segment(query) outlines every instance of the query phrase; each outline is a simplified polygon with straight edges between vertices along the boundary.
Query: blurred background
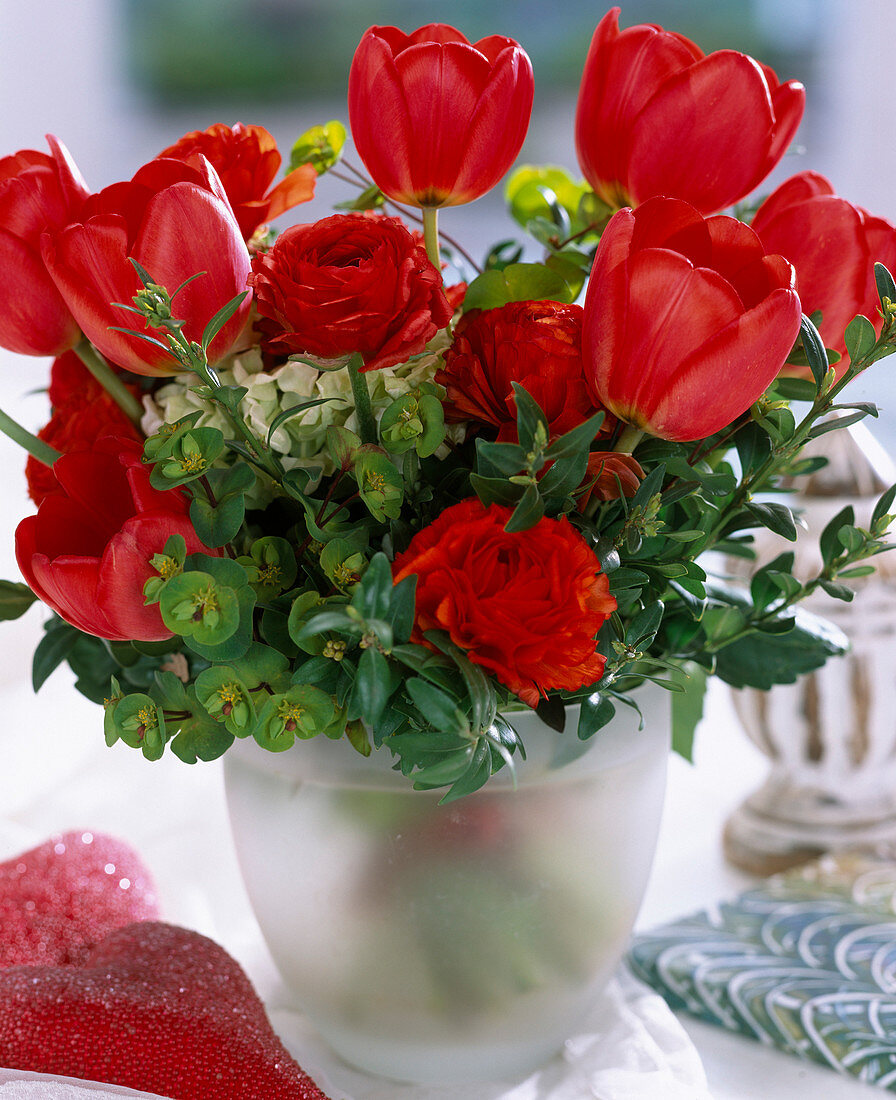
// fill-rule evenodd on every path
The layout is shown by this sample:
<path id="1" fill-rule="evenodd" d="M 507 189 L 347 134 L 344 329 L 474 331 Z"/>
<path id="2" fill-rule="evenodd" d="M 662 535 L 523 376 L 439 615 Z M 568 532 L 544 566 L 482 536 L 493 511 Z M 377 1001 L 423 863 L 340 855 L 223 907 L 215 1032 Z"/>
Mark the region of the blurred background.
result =
<path id="1" fill-rule="evenodd" d="M 606 10 L 603 4 L 571 0 L 556 5 L 525 0 L 157 0 L 0 0 L 0 155 L 25 147 L 45 148 L 44 133 L 53 132 L 68 145 L 93 190 L 130 176 L 140 165 L 185 133 L 219 121 L 263 124 L 273 133 L 286 157 L 295 138 L 311 126 L 335 117 L 347 121 L 345 101 L 349 62 L 358 39 L 369 25 L 393 23 L 408 31 L 428 21 L 451 21 L 473 39 L 495 32 L 516 37 L 531 54 L 536 74 L 536 109 L 520 162 L 562 164 L 574 170 L 573 115 L 578 82 L 593 29 Z M 894 0 L 640 0 L 622 3 L 621 26 L 652 21 L 693 38 L 703 49 L 736 48 L 772 65 L 781 79 L 798 78 L 808 87 L 807 111 L 795 146 L 762 191 L 796 171 L 811 168 L 828 175 L 840 195 L 896 221 L 896 155 L 890 117 L 884 118 L 891 65 L 887 50 Z M 48 419 L 44 395 L 48 363 L 7 355 L 0 359 L 0 405 L 35 431 Z M 444 211 L 441 225 L 480 259 L 492 243 L 520 232 L 505 213 L 500 188 L 473 204 Z M 896 377 L 888 359 L 860 378 L 852 396 L 876 401 L 882 409 L 874 430 L 889 450 L 896 451 Z M 354 188 L 324 177 L 314 201 L 282 220 L 311 220 L 329 214 L 333 203 L 355 197 Z M 17 480 L 21 454 L 0 438 L 0 460 L 11 463 L 10 481 Z"/>

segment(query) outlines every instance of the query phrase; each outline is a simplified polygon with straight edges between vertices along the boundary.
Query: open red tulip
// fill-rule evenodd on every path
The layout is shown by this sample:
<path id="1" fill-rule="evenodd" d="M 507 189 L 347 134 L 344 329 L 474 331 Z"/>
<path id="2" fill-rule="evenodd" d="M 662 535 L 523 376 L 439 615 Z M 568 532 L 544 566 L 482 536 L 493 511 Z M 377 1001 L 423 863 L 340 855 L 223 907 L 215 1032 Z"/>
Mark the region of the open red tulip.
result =
<path id="1" fill-rule="evenodd" d="M 597 401 L 625 421 L 650 434 L 679 442 L 709 437 L 746 412 L 777 376 L 798 334 L 802 310 L 794 286 L 793 267 L 780 255 L 768 255 L 756 234 L 742 222 L 727 216 L 704 218 L 683 200 L 654 198 L 633 211 L 624 208 L 615 214 L 600 240 L 586 297 L 583 342 L 586 373 Z"/>
<path id="2" fill-rule="evenodd" d="M 815 172 L 802 172 L 786 180 L 762 203 L 751 225 L 767 249 L 784 255 L 796 270 L 796 287 L 805 313 L 822 312 L 819 329 L 826 346 L 846 355 L 844 331 L 854 316 L 864 313 L 879 334 L 882 324 L 873 264 L 880 261 L 892 272 L 896 272 L 896 228 L 890 223 L 837 196 L 829 180 Z M 788 368 L 787 373 L 807 373 L 807 368 Z M 848 358 L 837 366 L 841 374 L 848 364 Z"/>
<path id="3" fill-rule="evenodd" d="M 141 168 L 131 181 L 112 185 L 86 202 L 81 221 L 43 235 L 42 257 L 66 304 L 90 342 L 116 364 L 140 375 L 169 375 L 183 370 L 173 355 L 134 336 L 114 330 L 118 327 L 142 331 L 142 320 L 112 304 L 129 304 L 142 285 L 129 258 L 136 259 L 156 282 L 172 293 L 191 276 L 203 273 L 180 292 L 174 300 L 174 315 L 186 322 L 182 330 L 187 338 L 198 342 L 208 321 L 229 301 L 246 288 L 250 265 L 248 251 L 217 173 L 201 155 L 196 166 L 171 159 L 156 159 Z M 231 351 L 245 324 L 250 306 L 248 296 L 209 346 L 209 361 L 213 363 Z"/>
<path id="4" fill-rule="evenodd" d="M 576 115 L 576 148 L 582 172 L 597 194 L 612 206 L 637 205 L 657 195 L 683 198 L 705 215 L 719 211 L 742 199 L 761 183 L 783 156 L 801 121 L 805 96 L 803 85 L 793 80 L 780 85 L 774 72 L 743 53 L 727 50 L 705 55 L 691 40 L 648 23 L 618 30 L 619 7 L 611 9 L 596 28 L 584 69 Z"/>
<path id="5" fill-rule="evenodd" d="M 80 329 L 46 269 L 40 251 L 41 236 L 46 231 L 59 229 L 78 219 L 89 192 L 78 170 L 64 146 L 49 134 L 50 154 L 28 149 L 0 159 L 0 345 L 16 353 L 39 356 L 58 355 L 75 345 L 81 338 Z"/>
<path id="6" fill-rule="evenodd" d="M 528 128 L 534 92 L 533 70 L 526 52 L 512 39 L 495 35 L 471 44 L 461 32 L 446 24 L 430 24 L 408 35 L 394 27 L 371 27 L 362 38 L 354 56 L 349 77 L 348 103 L 352 134 L 357 150 L 377 185 L 389 198 L 408 204 L 433 207 L 462 204 L 481 196 L 497 184 L 518 154 Z"/>
<path id="7" fill-rule="evenodd" d="M 68 622 L 85 633 L 111 640 L 164 640 L 173 636 L 163 623 L 158 604 L 144 606 L 143 585 L 156 574 L 150 560 L 162 552 L 169 536 L 183 535 L 188 552 L 220 553 L 202 545 L 189 518 L 189 498 L 179 489 L 161 491 L 150 487 L 150 469 L 142 464 L 140 444 L 107 436 L 87 451 L 77 451 L 62 455 L 53 466 L 60 490 L 45 496 L 36 516 L 27 517 L 16 528 L 16 558 L 24 579 L 41 600 Z"/>

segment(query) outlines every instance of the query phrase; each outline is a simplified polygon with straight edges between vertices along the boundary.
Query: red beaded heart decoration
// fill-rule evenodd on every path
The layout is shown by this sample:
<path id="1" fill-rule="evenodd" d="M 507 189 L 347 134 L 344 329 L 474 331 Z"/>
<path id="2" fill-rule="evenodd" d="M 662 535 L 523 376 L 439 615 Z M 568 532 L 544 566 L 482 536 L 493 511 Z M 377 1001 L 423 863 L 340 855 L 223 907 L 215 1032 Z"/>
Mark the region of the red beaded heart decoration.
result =
<path id="1" fill-rule="evenodd" d="M 199 934 L 159 922 L 141 922 L 113 932 L 78 966 L 14 967 L 0 973 L 0 1065 L 120 1085 L 185 1100 L 328 1100 L 291 1058 L 270 1027 L 264 1008 L 245 973 L 221 947 Z"/>
<path id="2" fill-rule="evenodd" d="M 93 947 L 113 930 L 140 920 L 154 919 L 160 916 L 152 876 L 132 848 L 117 839 L 88 832 L 72 832 L 51 837 L 47 842 L 0 865 L 0 966 L 81 964 Z"/>

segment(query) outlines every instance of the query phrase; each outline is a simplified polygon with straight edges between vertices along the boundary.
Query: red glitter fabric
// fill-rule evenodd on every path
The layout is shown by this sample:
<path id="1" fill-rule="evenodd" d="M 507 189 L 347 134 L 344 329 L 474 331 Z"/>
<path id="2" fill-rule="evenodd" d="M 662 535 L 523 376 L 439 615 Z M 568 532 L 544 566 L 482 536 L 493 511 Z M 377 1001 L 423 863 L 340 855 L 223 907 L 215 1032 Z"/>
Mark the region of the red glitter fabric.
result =
<path id="1" fill-rule="evenodd" d="M 72 832 L 55 836 L 38 847 L 0 865 L 0 968 L 23 965 L 61 965 L 82 963 L 91 949 L 113 930 L 140 920 L 154 919 L 159 916 L 155 887 L 149 872 L 131 846 L 113 838 L 89 832 Z"/>
<path id="2" fill-rule="evenodd" d="M 197 933 L 150 920 L 115 931 L 92 951 L 82 966 L 14 967 L 0 973 L 0 1065 L 115 1084 L 183 1100 L 328 1100 L 293 1060 L 272 1031 L 262 1004 L 244 972 L 220 946 Z"/>

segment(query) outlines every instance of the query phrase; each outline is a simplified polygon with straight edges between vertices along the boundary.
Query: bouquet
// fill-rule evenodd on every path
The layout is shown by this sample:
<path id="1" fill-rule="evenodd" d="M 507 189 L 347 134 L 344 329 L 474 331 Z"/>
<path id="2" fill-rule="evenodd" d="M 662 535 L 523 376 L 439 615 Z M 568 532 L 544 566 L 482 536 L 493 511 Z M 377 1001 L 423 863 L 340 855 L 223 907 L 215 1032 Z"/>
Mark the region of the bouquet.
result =
<path id="1" fill-rule="evenodd" d="M 519 43 L 497 35 L 472 44 L 451 26 L 369 28 L 350 65 L 348 112 L 355 148 L 368 174 L 341 155 L 347 131 L 335 120 L 301 135 L 279 182 L 280 152 L 262 126 L 221 124 L 185 135 L 126 180 L 92 194 L 60 141 L 0 160 L 1 345 L 23 354 L 52 357 L 49 424 L 35 437 L 4 416 L 3 428 L 30 451 L 26 475 L 37 511 L 16 528 L 16 556 L 26 583 L 3 583 L 2 615 L 13 619 L 39 598 L 52 612 L 34 658 L 34 687 L 67 661 L 80 691 L 105 707 L 105 736 L 157 759 L 168 748 L 186 762 L 215 759 L 240 737 L 279 753 L 310 737 L 347 739 L 359 753 L 388 752 L 412 785 L 461 798 L 525 754 L 511 715 L 528 707 L 567 738 L 591 739 L 650 680 L 671 692 L 675 747 L 688 753 L 708 676 L 761 689 L 789 681 L 845 650 L 844 636 L 798 606 L 816 588 L 841 601 L 883 549 L 896 487 L 883 494 L 866 530 L 847 507 L 819 535 L 823 566 L 813 578 L 796 580 L 790 551 L 757 565 L 746 590 L 709 567 L 728 556 L 754 557 L 753 532 L 764 527 L 793 542 L 801 525 L 789 492 L 826 460 L 801 454 L 806 443 L 878 411 L 841 398 L 849 381 L 896 348 L 896 228 L 841 198 L 821 175 L 799 171 L 756 206 L 748 198 L 782 158 L 800 123 L 805 91 L 739 52 L 704 53 L 691 41 L 650 24 L 619 29 L 617 8 L 600 21 L 585 63 L 574 126 L 581 180 L 559 166 L 517 166 L 504 187 L 526 241 L 500 241 L 479 263 L 438 226 L 438 210 L 479 198 L 509 173 L 526 134 L 533 98 L 533 68 Z M 322 172 L 345 180 L 347 199 L 332 216 L 276 232 L 270 223 L 310 198 Z"/>

